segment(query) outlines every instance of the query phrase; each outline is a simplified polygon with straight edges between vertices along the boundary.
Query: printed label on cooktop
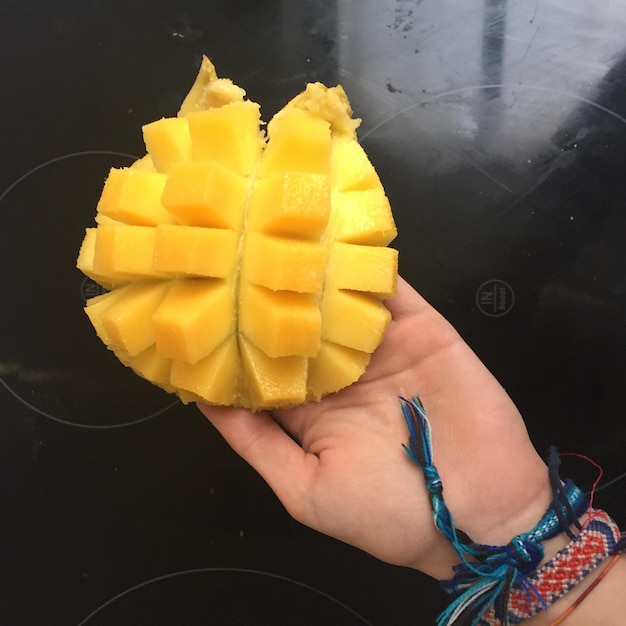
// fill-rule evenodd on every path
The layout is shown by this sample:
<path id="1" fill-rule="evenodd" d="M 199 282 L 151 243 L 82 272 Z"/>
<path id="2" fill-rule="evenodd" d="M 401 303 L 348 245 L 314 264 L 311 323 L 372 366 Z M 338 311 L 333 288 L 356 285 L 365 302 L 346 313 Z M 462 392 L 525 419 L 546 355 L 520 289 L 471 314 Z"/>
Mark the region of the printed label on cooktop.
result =
<path id="1" fill-rule="evenodd" d="M 85 303 L 90 299 L 97 296 L 102 295 L 108 291 L 103 287 L 90 278 L 86 277 L 82 281 L 80 289 L 82 297 Z"/>
<path id="2" fill-rule="evenodd" d="M 497 279 L 491 279 L 481 284 L 476 293 L 476 303 L 480 311 L 484 314 L 490 317 L 501 317 L 510 312 L 513 307 L 515 300 L 514 292 L 511 286 L 503 280 Z"/>

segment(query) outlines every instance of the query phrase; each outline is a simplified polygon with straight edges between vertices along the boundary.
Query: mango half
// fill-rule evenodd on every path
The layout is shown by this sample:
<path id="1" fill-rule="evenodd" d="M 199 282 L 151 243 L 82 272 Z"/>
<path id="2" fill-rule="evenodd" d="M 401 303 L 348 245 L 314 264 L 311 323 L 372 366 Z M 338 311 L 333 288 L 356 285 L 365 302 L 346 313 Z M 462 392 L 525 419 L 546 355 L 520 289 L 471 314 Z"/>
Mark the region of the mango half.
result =
<path id="1" fill-rule="evenodd" d="M 354 383 L 364 372 L 391 319 L 383 301 L 396 293 L 398 252 L 387 246 L 397 235 L 390 205 L 376 172 L 356 138 L 357 121 L 342 88 L 311 84 L 274 116 L 263 133 L 259 105 L 246 99 L 244 91 L 227 79 L 219 78 L 207 57 L 177 117 L 157 120 L 142 127 L 147 155 L 128 168 L 110 170 L 97 206 L 96 225 L 87 229 L 76 266 L 109 291 L 88 301 L 85 310 L 98 336 L 117 357 L 139 375 L 188 402 L 247 407 L 255 410 L 291 406 L 320 398 Z"/>

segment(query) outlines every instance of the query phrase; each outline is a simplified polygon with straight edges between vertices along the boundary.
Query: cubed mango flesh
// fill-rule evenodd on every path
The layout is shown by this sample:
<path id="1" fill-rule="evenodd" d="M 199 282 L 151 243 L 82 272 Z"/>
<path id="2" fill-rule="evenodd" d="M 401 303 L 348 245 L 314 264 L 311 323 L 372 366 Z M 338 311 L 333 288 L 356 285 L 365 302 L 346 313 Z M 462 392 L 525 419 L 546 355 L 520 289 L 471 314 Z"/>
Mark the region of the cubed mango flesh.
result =
<path id="1" fill-rule="evenodd" d="M 296 237 L 318 239 L 328 224 L 331 208 L 329 178 L 328 174 L 320 174 L 292 171 L 278 173 L 256 181 L 251 195 L 248 216 L 248 228 L 270 234 L 287 237 Z"/>
<path id="2" fill-rule="evenodd" d="M 186 361 L 173 361 L 170 374 L 170 382 L 176 388 L 187 392 L 193 395 L 194 399 L 218 405 L 229 405 L 233 403 L 233 398 L 236 397 L 241 369 L 241 360 L 235 335 L 231 335 L 205 358 L 193 364 Z M 184 400 L 185 393 L 180 398 Z"/>
<path id="3" fill-rule="evenodd" d="M 314 356 L 319 349 L 321 338 L 321 319 L 318 299 L 312 294 L 298 293 L 290 291 L 275 291 L 255 285 L 245 284 L 241 286 L 239 308 L 239 331 L 271 357 L 294 356 L 292 355 Z"/>
<path id="4" fill-rule="evenodd" d="M 189 161 L 176 164 L 171 169 L 162 193 L 162 202 L 169 212 L 182 224 L 196 226 L 231 229 L 238 231 L 242 223 L 248 190 L 247 180 L 216 161 Z"/>
<path id="5" fill-rule="evenodd" d="M 101 275 L 136 279 L 136 280 L 157 278 L 164 277 L 162 273 L 158 272 L 153 265 L 156 229 L 148 226 L 120 225 L 100 225 L 96 230 L 96 236 L 93 261 L 93 268 L 96 273 Z"/>
<path id="6" fill-rule="evenodd" d="M 247 176 L 251 174 L 256 164 L 262 146 L 260 138 L 260 113 L 258 104 L 248 101 L 228 103 L 218 108 L 210 108 L 206 110 L 190 112 L 188 117 L 193 159 L 197 161 L 216 161 L 241 176 Z"/>
<path id="7" fill-rule="evenodd" d="M 246 281 L 277 291 L 287 291 L 302 293 L 321 294 L 324 284 L 328 255 L 327 248 L 319 242 L 280 237 L 254 232 L 248 232 L 242 263 L 242 275 Z"/>
<path id="8" fill-rule="evenodd" d="M 151 324 L 153 328 L 156 343 L 160 353 L 167 358 L 194 363 L 207 356 L 230 335 L 235 332 L 235 322 L 232 312 L 235 308 L 232 285 L 226 281 L 206 279 L 175 281 L 152 315 Z"/>
<path id="9" fill-rule="evenodd" d="M 126 168 L 120 169 L 112 168 L 106 180 L 97 208 L 98 213 L 124 223 L 137 225 L 154 226 L 160 223 L 176 223 L 176 219 L 162 206 L 161 199 L 167 178 L 165 174 L 147 171 L 137 168 Z"/>
<path id="10" fill-rule="evenodd" d="M 171 360 L 162 356 L 154 343 L 153 345 L 133 357 L 127 356 L 125 363 L 143 378 L 171 393 L 176 390 L 171 381 Z M 122 361 L 124 357 L 118 354 L 118 358 Z"/>
<path id="11" fill-rule="evenodd" d="M 188 276 L 226 278 L 233 275 L 236 267 L 237 259 L 237 248 L 239 239 L 236 232 L 228 229 L 213 228 L 179 225 L 158 225 L 155 230 L 153 264 L 156 271 L 166 274 Z"/>
<path id="12" fill-rule="evenodd" d="M 382 340 L 383 334 L 391 318 L 391 314 L 381 301 L 359 292 L 343 290 L 326 289 L 324 293 L 321 306 L 322 320 L 322 336 L 325 340 L 357 350 L 372 353 Z"/>
<path id="13" fill-rule="evenodd" d="M 163 118 L 145 125 L 142 127 L 144 142 L 154 167 L 159 172 L 167 174 L 173 165 L 182 161 L 186 161 L 191 158 L 192 146 L 188 120 L 184 118 Z"/>
<path id="14" fill-rule="evenodd" d="M 112 340 L 102 320 L 102 314 L 114 304 L 117 302 L 123 302 L 126 296 L 133 293 L 133 285 L 128 285 L 123 288 L 116 289 L 94 297 L 89 299 L 86 304 L 85 311 L 91 322 L 98 336 L 107 347 L 112 347 Z"/>
<path id="15" fill-rule="evenodd" d="M 338 192 L 332 192 L 332 202 L 333 206 L 332 219 L 332 229 L 335 240 L 362 245 L 386 246 L 397 236 L 397 232 L 389 202 L 382 187 L 372 189 Z"/>
<path id="16" fill-rule="evenodd" d="M 107 289 L 113 289 L 129 282 L 129 278 L 121 275 L 113 276 L 110 272 L 106 275 L 97 273 L 94 269 L 95 248 L 97 236 L 97 228 L 87 228 L 81 245 L 77 262 L 77 268 L 87 276 Z"/>
<path id="17" fill-rule="evenodd" d="M 153 314 L 170 287 L 167 282 L 150 282 L 131 284 L 125 293 L 109 307 L 101 312 L 100 321 L 103 325 L 111 346 L 122 348 L 130 357 L 135 356 L 155 343 L 155 330 L 152 321 Z"/>
<path id="18" fill-rule="evenodd" d="M 398 262 L 397 252 L 386 245 L 397 235 L 391 209 L 377 173 L 357 140 L 350 105 L 341 87 L 329 89 L 318 82 L 310 85 L 271 119 L 264 139 L 258 105 L 245 99 L 245 92 L 226 79 L 219 79 L 207 58 L 177 118 L 164 118 L 143 126 L 147 155 L 128 168 L 111 170 L 97 207 L 96 228 L 87 228 L 77 262 L 78 269 L 112 291 L 87 301 L 86 312 L 99 338 L 125 364 L 143 377 L 185 401 L 247 407 L 255 410 L 296 405 L 339 391 L 359 379 L 383 337 L 391 316 L 383 301 L 395 294 Z"/>
<path id="19" fill-rule="evenodd" d="M 283 171 L 300 171 L 310 173 L 324 174 L 328 172 L 331 153 L 331 134 L 330 123 L 323 119 L 317 118 L 305 111 L 295 108 L 285 108 L 280 114 L 280 120 L 270 126 L 270 140 L 265 150 L 261 161 L 259 175 L 261 177 Z"/>
<path id="20" fill-rule="evenodd" d="M 381 188 L 381 184 L 377 173 L 361 145 L 347 136 L 343 135 L 333 138 L 331 158 L 331 186 L 334 191 L 352 191 Z"/>
<path id="21" fill-rule="evenodd" d="M 324 393 L 330 393 L 338 391 L 348 386 L 360 377 L 369 363 L 371 356 L 369 352 L 357 350 L 323 340 L 318 354 L 309 361 L 308 386 L 311 399 L 320 400 L 323 394 L 320 390 L 325 390 Z"/>
<path id="22" fill-rule="evenodd" d="M 398 267 L 398 255 L 397 250 L 387 247 L 379 246 L 366 246 L 334 241 L 330 247 L 326 287 L 330 289 L 345 289 L 369 293 L 381 299 L 391 298 L 395 294 L 396 290 Z"/>
<path id="23" fill-rule="evenodd" d="M 277 358 L 271 358 L 267 354 L 245 338 L 240 339 L 240 348 L 250 399 L 254 407 L 265 407 L 302 404 L 307 398 L 308 359 L 302 356 L 285 356 Z"/>

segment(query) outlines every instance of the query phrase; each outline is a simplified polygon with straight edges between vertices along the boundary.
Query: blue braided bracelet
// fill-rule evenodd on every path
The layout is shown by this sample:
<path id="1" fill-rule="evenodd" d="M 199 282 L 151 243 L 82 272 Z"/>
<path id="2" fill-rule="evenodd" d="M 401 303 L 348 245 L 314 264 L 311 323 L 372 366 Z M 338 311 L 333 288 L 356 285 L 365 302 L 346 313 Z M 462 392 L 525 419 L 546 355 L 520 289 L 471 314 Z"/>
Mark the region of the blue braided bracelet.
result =
<path id="1" fill-rule="evenodd" d="M 541 520 L 530 532 L 516 535 L 507 546 L 493 546 L 474 543 L 458 533 L 443 497 L 443 487 L 432 457 L 430 425 L 419 397 L 415 396 L 410 400 L 400 398 L 402 411 L 409 431 L 409 444 L 404 447 L 410 458 L 422 469 L 430 495 L 435 525 L 451 543 L 461 560 L 452 579 L 440 582 L 445 590 L 453 597 L 453 601 L 437 619 L 438 626 L 448 626 L 460 620 L 469 626 L 496 624 L 504 626 L 517 623 L 543 609 L 567 592 L 609 554 L 626 549 L 626 540 L 620 537 L 616 524 L 602 512 L 608 519 L 603 528 L 599 519 L 590 530 L 582 528 L 578 520 L 589 507 L 589 500 L 570 480 L 562 482 L 558 476 L 559 459 L 555 449 L 551 449 L 549 463 L 551 484 L 554 498 Z M 546 573 L 571 556 L 578 558 L 576 576 L 560 586 L 545 586 Z M 573 541 L 569 546 L 537 572 L 537 567 L 545 556 L 541 542 L 565 532 Z M 588 536 L 597 553 L 585 563 L 579 564 L 580 559 L 576 549 Z M 599 537 L 603 538 L 602 549 L 592 542 Z M 569 528 L 573 526 L 581 533 L 576 536 Z M 509 606 L 511 597 L 515 600 L 513 609 Z M 550 591 L 545 598 L 542 594 L 548 587 Z M 520 592 L 525 599 L 525 603 L 519 601 Z M 519 608 L 523 603 L 524 611 Z"/>

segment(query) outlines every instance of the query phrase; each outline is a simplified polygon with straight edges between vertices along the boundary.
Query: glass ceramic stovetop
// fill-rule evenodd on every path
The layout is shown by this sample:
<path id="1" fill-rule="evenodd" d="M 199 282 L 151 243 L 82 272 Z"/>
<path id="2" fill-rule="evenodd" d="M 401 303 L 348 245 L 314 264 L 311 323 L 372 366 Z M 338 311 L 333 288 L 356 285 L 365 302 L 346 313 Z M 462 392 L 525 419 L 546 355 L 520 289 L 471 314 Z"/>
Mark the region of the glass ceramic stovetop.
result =
<path id="1" fill-rule="evenodd" d="M 605 468 L 595 501 L 626 527 L 626 422 L 624 418 L 626 365 L 626 116 L 626 3 L 421 0 L 219 1 L 35 1 L 0 5 L 1 100 L 4 155 L 0 172 L 0 257 L 3 276 L 0 352 L 0 549 L 0 623 L 12 626 L 143 624 L 291 625 L 326 624 L 387 626 L 431 623 L 446 601 L 434 582 L 416 573 L 386 565 L 306 529 L 291 520 L 262 481 L 227 447 L 193 407 L 185 407 L 128 372 L 99 344 L 81 309 L 98 288 L 74 268 L 76 254 L 109 168 L 125 166 L 142 153 L 140 125 L 174 113 L 194 78 L 202 53 L 213 58 L 219 73 L 241 84 L 269 117 L 309 81 L 343 84 L 362 123 L 360 136 L 386 187 L 398 224 L 401 273 L 453 323 L 517 401 L 539 450 L 551 445 L 590 456 Z M 587 489 L 596 477 L 592 467 L 569 458 L 562 469 Z"/>

